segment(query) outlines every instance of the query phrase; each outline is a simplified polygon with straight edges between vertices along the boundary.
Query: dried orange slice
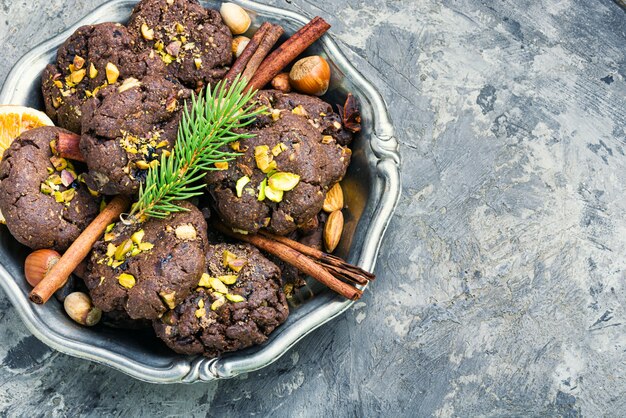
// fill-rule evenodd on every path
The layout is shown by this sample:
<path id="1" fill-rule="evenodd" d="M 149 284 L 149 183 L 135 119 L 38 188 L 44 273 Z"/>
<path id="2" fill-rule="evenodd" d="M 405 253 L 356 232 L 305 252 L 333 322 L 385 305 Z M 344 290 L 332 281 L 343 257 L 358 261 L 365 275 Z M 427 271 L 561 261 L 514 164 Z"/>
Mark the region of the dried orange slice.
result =
<path id="1" fill-rule="evenodd" d="M 10 105 L 0 105 L 0 160 L 4 152 L 10 145 L 12 141 L 16 138 L 23 132 L 30 129 L 42 126 L 53 126 L 53 123 L 45 113 L 35 109 L 22 106 Z"/>
<path id="2" fill-rule="evenodd" d="M 0 160 L 1 160 L 5 150 L 10 146 L 11 142 L 23 132 L 30 129 L 42 126 L 53 126 L 53 123 L 46 114 L 38 110 L 22 106 L 10 105 L 0 105 Z M 5 223 L 5 220 L 0 211 L 0 223 Z"/>

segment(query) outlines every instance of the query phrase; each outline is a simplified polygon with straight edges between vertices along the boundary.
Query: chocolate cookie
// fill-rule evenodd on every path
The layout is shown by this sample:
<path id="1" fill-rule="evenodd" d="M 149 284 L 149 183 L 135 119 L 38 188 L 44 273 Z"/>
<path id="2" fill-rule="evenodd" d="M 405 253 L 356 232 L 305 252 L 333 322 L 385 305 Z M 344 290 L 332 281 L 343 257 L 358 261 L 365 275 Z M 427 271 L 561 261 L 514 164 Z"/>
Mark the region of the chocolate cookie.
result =
<path id="1" fill-rule="evenodd" d="M 232 35 L 217 11 L 205 9 L 194 0 L 143 0 L 135 7 L 128 25 L 129 30 L 137 39 L 139 50 L 151 50 L 161 58 L 166 65 L 168 72 L 186 86 L 193 89 L 209 84 L 214 84 L 224 76 L 232 59 L 231 45 Z"/>
<path id="2" fill-rule="evenodd" d="M 208 245 L 206 236 L 207 232 L 206 223 L 200 211 L 188 202 L 180 204 L 190 211 L 175 213 L 164 219 L 149 219 L 141 224 L 127 226 L 119 222 L 99 241 L 94 245 L 84 279 L 95 305 L 106 312 L 125 310 L 132 319 L 155 319 L 184 300 L 196 285 L 205 269 L 206 261 L 204 255 Z"/>
<path id="3" fill-rule="evenodd" d="M 82 26 L 71 35 L 59 49 L 55 64 L 47 66 L 42 75 L 42 89 L 46 112 L 56 124 L 77 133 L 81 133 L 81 106 L 89 98 L 96 95 L 104 87 L 111 83 L 131 77 L 140 79 L 149 74 L 166 74 L 163 62 L 157 57 L 148 53 L 136 54 L 133 50 L 134 42 L 125 27 L 117 23 L 102 23 L 102 24 Z M 115 75 L 116 70 L 119 74 Z"/>
<path id="4" fill-rule="evenodd" d="M 305 109 L 303 105 L 291 106 L 299 100 L 303 100 L 307 96 L 284 94 L 273 91 L 261 91 L 257 97 L 258 101 L 268 107 L 270 116 L 260 116 L 248 131 L 256 136 L 231 144 L 231 148 L 243 153 L 221 170 L 210 172 L 205 178 L 215 202 L 216 210 L 223 221 L 231 227 L 250 232 L 263 228 L 280 235 L 288 234 L 311 219 L 321 210 L 326 190 L 345 176 L 351 154 L 350 149 L 339 144 L 333 135 L 323 135 L 328 129 L 335 133 L 342 132 L 341 126 L 322 127 L 322 123 Z M 279 103 L 283 108 L 274 107 Z"/>
<path id="5" fill-rule="evenodd" d="M 84 117 L 80 147 L 90 171 L 85 178 L 90 188 L 106 194 L 135 194 L 146 174 L 151 162 L 157 164 L 161 154 L 165 151 L 169 152 L 175 142 L 184 99 L 189 98 L 190 92 L 179 84 L 160 77 L 148 76 L 139 81 L 135 80 L 116 86 L 110 86 L 102 90 L 98 97 L 88 101 L 83 107 Z"/>
<path id="6" fill-rule="evenodd" d="M 70 161 L 61 158 L 53 157 L 51 146 L 61 132 L 70 133 L 62 129 L 53 127 L 42 127 L 27 131 L 17 138 L 5 152 L 0 165 L 0 209 L 5 216 L 8 229 L 19 242 L 34 249 L 53 248 L 59 251 L 65 251 L 97 214 L 100 200 L 92 196 L 85 185 L 79 181 L 78 174 Z"/>
<path id="7" fill-rule="evenodd" d="M 246 244 L 218 244 L 209 246 L 207 254 L 207 274 L 202 277 L 198 288 L 174 309 L 165 314 L 162 318 L 153 322 L 156 333 L 172 350 L 182 354 L 202 354 L 208 357 L 215 357 L 222 353 L 234 351 L 263 343 L 274 329 L 286 320 L 289 312 L 285 297 L 280 285 L 280 271 L 277 266 L 268 260 L 255 248 Z M 229 260 L 236 266 L 244 265 L 237 271 L 227 265 Z"/>

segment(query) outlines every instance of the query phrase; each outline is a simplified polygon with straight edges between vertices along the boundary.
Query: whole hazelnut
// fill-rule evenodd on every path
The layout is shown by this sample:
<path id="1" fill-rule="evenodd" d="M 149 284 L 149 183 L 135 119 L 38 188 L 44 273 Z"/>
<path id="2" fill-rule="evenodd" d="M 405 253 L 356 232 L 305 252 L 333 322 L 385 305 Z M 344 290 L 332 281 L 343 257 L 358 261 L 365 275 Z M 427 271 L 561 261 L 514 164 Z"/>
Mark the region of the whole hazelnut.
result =
<path id="1" fill-rule="evenodd" d="M 41 249 L 33 252 L 26 257 L 24 269 L 26 279 L 31 286 L 35 287 L 45 276 L 61 257 L 59 253 L 50 249 Z"/>
<path id="2" fill-rule="evenodd" d="M 289 74 L 287 73 L 280 73 L 272 79 L 271 83 L 274 89 L 278 90 L 282 92 L 286 93 L 291 91 L 291 86 L 289 80 Z"/>
<path id="3" fill-rule="evenodd" d="M 292 68 L 289 74 L 289 80 L 292 87 L 296 90 L 302 93 L 318 96 L 325 94 L 329 86 L 330 78 L 330 67 L 325 59 L 320 56 L 310 56 L 297 61 Z"/>
<path id="4" fill-rule="evenodd" d="M 76 322 L 82 325 L 92 326 L 98 323 L 101 319 L 102 311 L 93 305 L 91 298 L 86 294 L 82 292 L 73 292 L 66 297 L 64 301 L 64 308 L 67 314 Z"/>

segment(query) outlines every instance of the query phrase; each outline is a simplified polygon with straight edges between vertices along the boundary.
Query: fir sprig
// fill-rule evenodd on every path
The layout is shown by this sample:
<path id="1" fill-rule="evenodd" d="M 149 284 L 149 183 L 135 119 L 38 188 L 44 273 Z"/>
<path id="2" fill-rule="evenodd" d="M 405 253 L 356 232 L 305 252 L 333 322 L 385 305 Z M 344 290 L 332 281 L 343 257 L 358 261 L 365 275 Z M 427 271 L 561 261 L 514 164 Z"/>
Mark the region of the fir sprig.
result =
<path id="1" fill-rule="evenodd" d="M 243 93 L 247 82 L 237 77 L 229 88 L 224 81 L 218 83 L 213 89 L 207 87 L 204 98 L 202 94 L 192 96 L 191 111 L 185 106 L 175 145 L 169 156 L 161 155 L 160 164 L 155 168 L 150 168 L 145 181 L 140 188 L 138 200 L 132 207 L 130 215 L 136 219 L 142 219 L 146 217 L 163 218 L 174 212 L 185 211 L 176 203 L 202 194 L 204 185 L 199 182 L 208 171 L 217 170 L 213 163 L 233 160 L 239 153 L 220 150 L 223 146 L 235 141 L 251 138 L 254 134 L 234 132 L 235 130 L 249 125 L 266 109 L 249 103 L 255 92 Z"/>

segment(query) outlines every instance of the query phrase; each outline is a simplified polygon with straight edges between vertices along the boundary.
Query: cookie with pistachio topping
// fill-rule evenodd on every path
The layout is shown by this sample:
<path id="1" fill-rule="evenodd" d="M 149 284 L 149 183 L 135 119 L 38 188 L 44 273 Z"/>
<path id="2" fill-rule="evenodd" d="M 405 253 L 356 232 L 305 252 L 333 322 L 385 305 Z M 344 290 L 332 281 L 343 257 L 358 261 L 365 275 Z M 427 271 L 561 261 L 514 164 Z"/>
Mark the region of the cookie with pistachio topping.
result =
<path id="1" fill-rule="evenodd" d="M 88 25 L 78 28 L 63 44 L 58 50 L 55 63 L 47 66 L 42 74 L 42 90 L 46 112 L 57 125 L 77 133 L 81 133 L 82 104 L 91 97 L 96 95 L 103 87 L 128 78 L 141 78 L 150 74 L 158 74 L 165 75 L 165 66 L 161 60 L 147 52 L 137 55 L 133 50 L 135 42 L 125 27 L 117 23 L 102 23 L 95 25 Z"/>
<path id="2" fill-rule="evenodd" d="M 181 303 L 153 323 L 157 335 L 173 350 L 182 354 L 202 354 L 208 357 L 216 357 L 222 353 L 234 351 L 262 343 L 267 340 L 269 334 L 287 319 L 289 313 L 287 302 L 280 283 L 280 271 L 276 265 L 268 260 L 255 248 L 247 244 L 218 244 L 210 245 L 206 254 L 207 268 L 196 289 Z"/>
<path id="3" fill-rule="evenodd" d="M 315 119 L 302 105 L 293 105 L 304 99 L 302 95 L 279 94 L 274 91 L 262 91 L 257 94 L 257 100 L 268 108 L 268 114 L 258 118 L 248 130 L 254 137 L 230 144 L 230 149 L 243 153 L 232 162 L 215 164 L 218 170 L 207 173 L 206 182 L 214 200 L 214 205 L 221 219 L 232 228 L 253 233 L 262 228 L 280 235 L 285 235 L 306 224 L 321 210 L 326 191 L 342 179 L 346 172 L 351 156 L 350 149 L 341 145 L 335 137 L 325 133 L 328 127 L 317 126 Z M 334 133 L 341 133 L 340 125 Z"/>
<path id="4" fill-rule="evenodd" d="M 51 248 L 60 251 L 65 251 L 98 213 L 100 199 L 92 195 L 85 184 L 80 181 L 78 170 L 73 165 L 71 161 L 54 156 L 51 148 L 61 132 L 70 133 L 57 127 L 40 127 L 22 133 L 5 152 L 0 165 L 0 209 L 5 216 L 8 229 L 19 242 L 34 249 Z"/>
<path id="5" fill-rule="evenodd" d="M 86 103 L 82 108 L 84 115 L 80 148 L 90 172 L 84 177 L 89 187 L 105 194 L 121 194 L 132 195 L 136 193 L 149 168 L 159 162 L 161 154 L 170 150 L 175 142 L 184 100 L 190 96 L 190 92 L 179 84 L 160 77 L 148 76 L 139 81 L 130 78 L 120 85 L 107 87 L 96 97 Z"/>
<path id="6" fill-rule="evenodd" d="M 166 66 L 169 74 L 177 79 L 186 86 L 193 89 L 210 84 L 213 85 L 225 75 L 232 60 L 231 44 L 232 36 L 229 29 L 223 22 L 219 13 L 215 10 L 205 9 L 195 0 L 143 0 L 135 7 L 128 24 L 129 31 L 137 40 L 138 50 L 148 50 L 160 58 Z"/>
<path id="7" fill-rule="evenodd" d="M 205 269 L 206 261 L 204 255 L 207 248 L 207 225 L 201 212 L 194 206 L 186 201 L 180 204 L 188 211 L 175 213 L 164 219 L 151 219 L 139 224 L 126 225 L 119 223 L 109 227 L 103 238 L 95 244 L 91 253 L 84 279 L 94 304 L 105 312 L 124 311 L 133 319 L 155 319 L 182 302 L 196 286 Z"/>

